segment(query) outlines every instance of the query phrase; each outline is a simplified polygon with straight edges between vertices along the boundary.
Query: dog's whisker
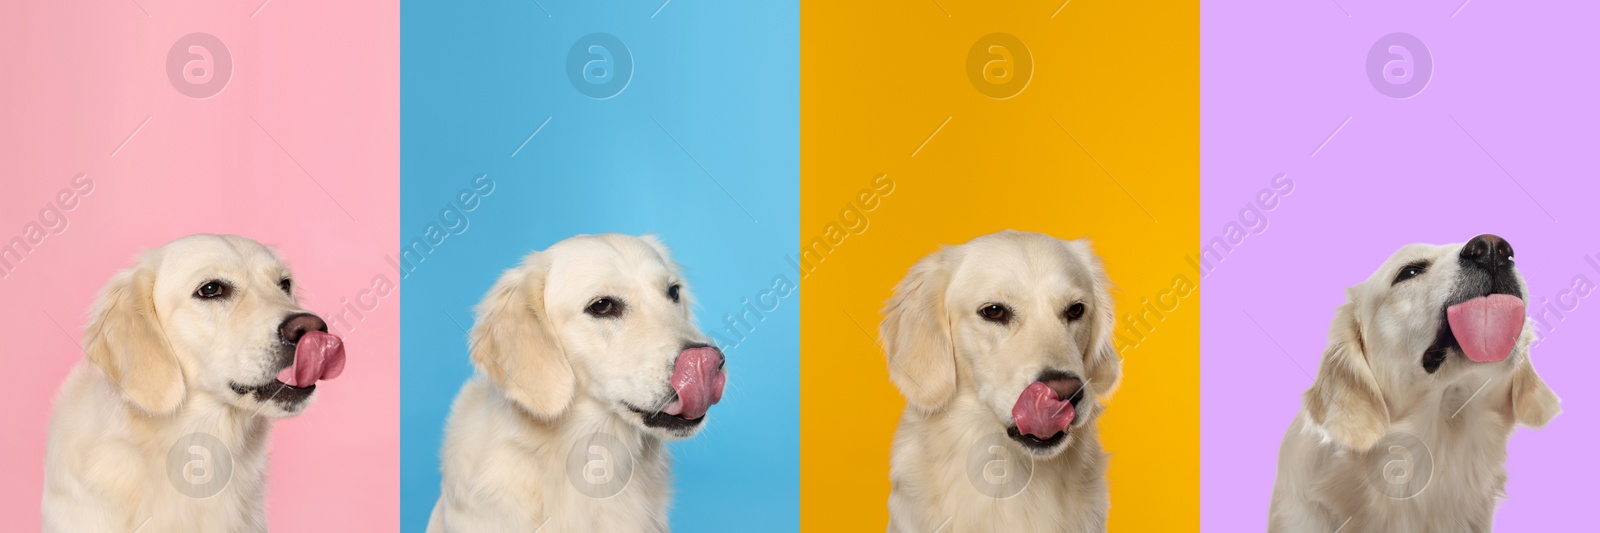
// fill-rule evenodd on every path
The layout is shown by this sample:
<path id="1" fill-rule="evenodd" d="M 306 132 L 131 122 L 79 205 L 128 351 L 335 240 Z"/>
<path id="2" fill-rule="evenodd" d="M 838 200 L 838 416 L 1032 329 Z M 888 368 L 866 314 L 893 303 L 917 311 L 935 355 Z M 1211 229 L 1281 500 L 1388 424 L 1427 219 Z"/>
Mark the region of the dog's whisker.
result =
<path id="1" fill-rule="evenodd" d="M 662 399 L 653 410 L 653 415 L 659 414 L 676 399 L 678 398 L 677 394 L 675 393 Z"/>

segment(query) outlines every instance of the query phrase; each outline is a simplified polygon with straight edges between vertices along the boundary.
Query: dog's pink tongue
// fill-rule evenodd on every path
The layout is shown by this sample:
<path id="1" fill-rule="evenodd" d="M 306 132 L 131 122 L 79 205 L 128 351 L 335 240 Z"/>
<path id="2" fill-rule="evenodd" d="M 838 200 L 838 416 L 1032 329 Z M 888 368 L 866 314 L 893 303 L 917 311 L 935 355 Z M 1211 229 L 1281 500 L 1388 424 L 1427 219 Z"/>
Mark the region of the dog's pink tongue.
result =
<path id="1" fill-rule="evenodd" d="M 680 353 L 676 360 L 670 382 L 678 397 L 662 412 L 692 420 L 703 417 L 711 405 L 720 402 L 726 381 L 726 375 L 722 369 L 722 356 L 715 348 L 693 348 Z"/>
<path id="2" fill-rule="evenodd" d="M 1020 433 L 1047 440 L 1067 428 L 1075 418 L 1075 409 L 1071 403 L 1060 398 L 1056 391 L 1043 382 L 1035 382 L 1026 387 L 1018 399 L 1012 410 L 1013 418 Z"/>
<path id="3" fill-rule="evenodd" d="M 1496 294 L 1469 300 L 1447 308 L 1447 318 L 1454 336 L 1468 358 L 1476 362 L 1500 362 L 1509 356 L 1524 325 L 1526 313 L 1525 304 L 1519 297 L 1503 294 Z"/>
<path id="4" fill-rule="evenodd" d="M 331 334 L 319 331 L 312 331 L 304 334 L 298 342 L 296 347 L 294 363 L 279 373 L 277 379 L 288 385 L 296 387 L 306 387 L 314 384 L 318 381 L 336 378 L 341 374 L 345 363 L 344 347 L 340 338 Z"/>

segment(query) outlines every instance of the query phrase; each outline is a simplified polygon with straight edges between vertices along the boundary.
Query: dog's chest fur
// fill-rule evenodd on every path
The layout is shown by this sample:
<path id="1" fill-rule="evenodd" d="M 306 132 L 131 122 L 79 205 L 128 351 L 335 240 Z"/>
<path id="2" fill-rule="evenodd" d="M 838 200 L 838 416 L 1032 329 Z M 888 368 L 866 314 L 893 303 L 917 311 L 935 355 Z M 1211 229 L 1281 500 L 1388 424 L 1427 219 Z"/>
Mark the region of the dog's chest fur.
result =
<path id="1" fill-rule="evenodd" d="M 66 390 L 95 389 L 91 394 L 65 394 L 61 397 L 81 399 L 58 404 L 47 460 L 44 502 L 46 531 L 118 530 L 125 531 L 206 531 L 246 533 L 267 531 L 264 508 L 266 455 L 270 420 L 204 399 L 192 399 L 170 416 L 151 417 L 138 413 L 117 399 L 108 384 L 96 383 L 97 373 L 79 369 L 69 379 Z M 221 473 L 222 452 L 230 466 L 226 484 L 213 494 L 197 497 L 180 491 L 169 470 L 176 468 L 210 469 L 213 476 Z M 214 444 L 206 445 L 205 456 L 182 452 L 178 459 L 204 463 L 173 464 L 169 455 L 174 446 L 196 432 L 214 437 L 226 451 L 215 450 Z"/>
<path id="2" fill-rule="evenodd" d="M 1068 532 L 1105 531 L 1110 498 L 1104 476 L 1107 458 L 1101 450 L 1093 422 L 1073 429 L 1072 444 L 1052 459 L 1034 459 L 1031 477 L 1023 490 L 1003 499 L 981 492 L 968 475 L 970 448 L 989 434 L 1003 435 L 991 415 L 984 414 L 976 404 L 963 406 L 959 399 L 956 406 L 929 418 L 908 409 L 897 432 L 891 460 L 890 532 L 971 531 L 1047 531 Z"/>
<path id="3" fill-rule="evenodd" d="M 1301 465 L 1314 473 L 1301 481 L 1300 492 L 1324 513 L 1329 532 L 1343 525 L 1345 531 L 1490 531 L 1497 499 L 1505 495 L 1507 441 L 1513 426 L 1507 389 L 1490 385 L 1469 402 L 1473 387 L 1452 386 L 1437 398 L 1430 399 L 1407 413 L 1396 413 L 1388 436 L 1367 452 L 1346 451 L 1331 443 L 1317 443 L 1309 464 Z M 1303 416 L 1290 430 L 1300 432 Z M 1423 477 L 1426 465 L 1432 468 Z M 1379 490 L 1393 491 L 1389 496 Z"/>

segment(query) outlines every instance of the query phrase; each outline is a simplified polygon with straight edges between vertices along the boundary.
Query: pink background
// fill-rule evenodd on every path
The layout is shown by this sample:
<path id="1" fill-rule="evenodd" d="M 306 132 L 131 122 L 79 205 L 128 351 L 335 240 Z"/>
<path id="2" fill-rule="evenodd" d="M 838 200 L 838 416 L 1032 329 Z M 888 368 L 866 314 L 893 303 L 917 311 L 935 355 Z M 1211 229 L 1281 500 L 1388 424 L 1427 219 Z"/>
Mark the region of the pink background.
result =
<path id="1" fill-rule="evenodd" d="M 0 353 L 12 376 L 0 391 L 0 511 L 11 531 L 39 530 L 45 436 L 53 398 L 65 373 L 82 358 L 78 346 L 86 310 L 103 283 L 143 250 L 191 233 L 237 233 L 274 246 L 289 260 L 299 279 L 305 306 L 327 317 L 371 287 L 375 276 L 400 281 L 385 259 L 398 241 L 398 4 L 392 1 L 311 2 L 282 0 L 223 2 L 152 0 L 10 0 L 0 7 L 0 242 L 9 244 L 80 173 L 87 173 L 95 188 L 69 212 L 65 229 L 48 236 L 0 282 Z M 275 531 L 394 531 L 398 529 L 398 293 L 376 300 L 368 294 L 363 319 L 341 329 L 350 351 L 347 372 L 320 392 L 318 401 L 302 417 L 278 421 L 273 433 L 268 496 L 269 522 Z M 230 50 L 234 69 L 226 88 L 208 99 L 194 99 L 176 90 L 166 71 L 167 53 L 178 38 L 197 31 L 217 36 Z"/>

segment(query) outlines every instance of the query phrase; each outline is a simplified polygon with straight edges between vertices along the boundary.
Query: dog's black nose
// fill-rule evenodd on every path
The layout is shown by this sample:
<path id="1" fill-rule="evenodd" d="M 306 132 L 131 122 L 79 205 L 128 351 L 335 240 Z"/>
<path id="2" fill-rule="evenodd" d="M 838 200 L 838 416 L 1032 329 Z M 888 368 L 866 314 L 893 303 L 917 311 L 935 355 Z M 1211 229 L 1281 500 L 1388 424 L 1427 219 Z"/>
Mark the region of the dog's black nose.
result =
<path id="1" fill-rule="evenodd" d="M 1507 241 L 1500 237 L 1492 234 L 1482 234 L 1468 241 L 1460 253 L 1460 261 L 1463 266 L 1479 268 L 1493 272 L 1511 267 L 1513 262 L 1513 250 Z"/>
<path id="2" fill-rule="evenodd" d="M 309 331 L 316 331 L 327 332 L 327 326 L 324 320 L 313 314 L 307 313 L 299 313 L 288 317 L 282 322 L 279 328 L 279 335 L 282 340 L 291 344 L 296 343 Z"/>

